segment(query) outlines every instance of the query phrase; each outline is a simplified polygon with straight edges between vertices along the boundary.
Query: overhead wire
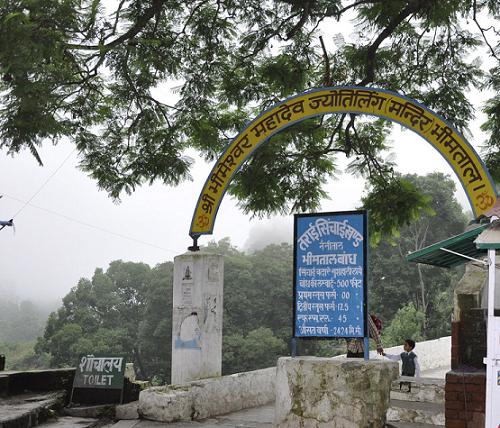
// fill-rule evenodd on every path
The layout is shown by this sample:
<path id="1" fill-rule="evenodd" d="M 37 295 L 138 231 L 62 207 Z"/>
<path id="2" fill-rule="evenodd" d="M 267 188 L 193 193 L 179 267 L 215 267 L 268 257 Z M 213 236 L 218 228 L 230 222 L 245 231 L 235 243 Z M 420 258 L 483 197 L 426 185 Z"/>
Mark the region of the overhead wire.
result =
<path id="1" fill-rule="evenodd" d="M 76 148 L 74 148 L 66 157 L 62 162 L 53 172 L 42 184 L 33 194 L 23 205 L 12 217 L 13 220 L 18 214 L 24 210 L 24 209 L 40 192 L 57 173 L 63 166 L 76 150 Z"/>
<path id="2" fill-rule="evenodd" d="M 59 165 L 48 177 L 32 195 L 26 202 L 16 197 L 5 194 L 2 195 L 19 202 L 23 204 L 19 210 L 12 216 L 11 221 L 23 211 L 28 205 L 32 207 L 51 214 L 93 229 L 128 240 L 145 245 L 158 249 L 176 254 L 179 252 L 172 250 L 135 238 L 100 227 L 90 223 L 85 222 L 43 207 L 32 204 L 31 202 L 60 170 L 77 149 L 75 147 L 64 159 Z M 1 230 L 6 226 L 1 226 L 0 229 Z"/>
<path id="3" fill-rule="evenodd" d="M 24 202 L 24 205 L 13 215 L 9 221 L 10 222 L 9 226 L 14 226 L 13 223 L 14 218 L 33 200 L 36 196 L 46 185 L 55 175 L 72 155 L 75 152 L 76 148 L 74 148 L 66 157 L 62 162 L 53 172 L 42 184 L 28 200 L 28 201 Z M 5 228 L 7 224 L 5 224 L 0 227 L 0 231 L 4 229 Z"/>
<path id="4" fill-rule="evenodd" d="M 82 221 L 74 218 L 43 207 L 38 206 L 31 203 L 25 203 L 25 206 L 28 205 L 31 207 L 65 219 L 72 222 L 77 223 L 84 226 L 98 230 L 105 233 L 148 246 L 165 251 L 176 254 L 178 254 L 178 251 L 159 246 L 155 244 L 135 238 L 100 227 L 93 224 Z M 11 196 L 5 193 L 4 196 L 10 199 L 23 203 L 21 199 Z"/>

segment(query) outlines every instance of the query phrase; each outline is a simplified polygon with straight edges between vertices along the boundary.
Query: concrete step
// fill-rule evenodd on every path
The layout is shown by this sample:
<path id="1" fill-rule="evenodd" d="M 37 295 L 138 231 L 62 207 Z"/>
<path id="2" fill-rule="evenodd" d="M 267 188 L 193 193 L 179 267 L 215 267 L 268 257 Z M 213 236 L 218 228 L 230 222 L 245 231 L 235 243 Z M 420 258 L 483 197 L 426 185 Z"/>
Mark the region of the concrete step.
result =
<path id="1" fill-rule="evenodd" d="M 392 382 L 391 389 L 391 400 L 397 400 L 423 402 L 440 403 L 444 403 L 445 387 L 445 382 L 443 379 L 431 378 L 423 378 L 403 377 L 403 376 Z M 410 384 L 411 388 L 408 387 Z"/>
<path id="2" fill-rule="evenodd" d="M 62 416 L 48 421 L 40 425 L 40 428 L 91 428 L 96 426 L 100 426 L 100 419 L 88 418 L 73 417 L 67 416 Z"/>
<path id="3" fill-rule="evenodd" d="M 112 418 L 114 417 L 115 409 L 115 405 L 106 404 L 104 405 L 82 406 L 66 407 L 62 409 L 61 413 L 65 416 L 73 417 L 78 418 L 91 418 L 98 419 L 107 417 Z"/>
<path id="4" fill-rule="evenodd" d="M 423 423 L 402 422 L 392 422 L 387 424 L 386 423 L 386 428 L 435 428 L 440 426 Z"/>
<path id="5" fill-rule="evenodd" d="M 444 404 L 440 403 L 418 402 L 414 402 L 402 400 L 391 400 L 390 407 L 387 413 L 387 424 L 395 422 L 406 423 L 410 422 L 415 423 L 421 423 L 433 425 L 444 426 L 445 424 L 445 413 Z"/>
<path id="6" fill-rule="evenodd" d="M 28 428 L 38 425 L 48 419 L 55 416 L 57 410 L 62 406 L 65 394 L 64 392 L 53 392 L 51 393 L 32 393 L 22 394 L 0 399 L 0 428 L 20 428 L 18 427 Z"/>

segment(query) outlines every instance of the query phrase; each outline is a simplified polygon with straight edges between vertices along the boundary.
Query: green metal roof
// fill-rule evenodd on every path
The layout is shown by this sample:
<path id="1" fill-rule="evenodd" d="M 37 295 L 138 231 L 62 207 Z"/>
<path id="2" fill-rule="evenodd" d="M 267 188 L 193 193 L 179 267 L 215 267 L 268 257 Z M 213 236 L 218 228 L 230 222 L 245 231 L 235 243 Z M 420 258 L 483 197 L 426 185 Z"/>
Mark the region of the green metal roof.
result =
<path id="1" fill-rule="evenodd" d="M 468 261 L 468 259 L 460 256 L 459 254 L 464 255 L 468 257 L 475 258 L 481 257 L 487 253 L 486 248 L 477 248 L 476 244 L 474 241 L 484 230 L 490 227 L 490 224 L 488 223 L 442 241 L 438 242 L 420 250 L 412 253 L 406 256 L 407 261 L 426 264 L 448 268 L 460 265 Z"/>

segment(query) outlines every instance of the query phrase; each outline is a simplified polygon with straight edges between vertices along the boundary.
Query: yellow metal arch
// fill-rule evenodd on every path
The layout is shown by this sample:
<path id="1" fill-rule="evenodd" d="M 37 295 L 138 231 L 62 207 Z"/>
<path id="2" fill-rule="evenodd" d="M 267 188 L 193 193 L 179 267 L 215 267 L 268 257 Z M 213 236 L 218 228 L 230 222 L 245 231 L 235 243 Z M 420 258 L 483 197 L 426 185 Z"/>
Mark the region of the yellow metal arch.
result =
<path id="1" fill-rule="evenodd" d="M 432 111 L 415 101 L 393 92 L 373 88 L 349 86 L 323 88 L 302 93 L 278 104 L 263 113 L 247 125 L 245 129 L 231 142 L 215 164 L 204 185 L 195 209 L 189 234 L 194 238 L 203 234 L 211 234 L 219 206 L 230 182 L 238 170 L 254 150 L 276 133 L 293 124 L 314 116 L 333 113 L 353 113 L 373 115 L 397 122 L 417 133 L 430 143 L 448 162 L 459 179 L 468 197 L 474 214 L 478 216 L 492 207 L 496 201 L 496 193 L 494 184 L 484 164 L 472 146 L 448 123 Z"/>

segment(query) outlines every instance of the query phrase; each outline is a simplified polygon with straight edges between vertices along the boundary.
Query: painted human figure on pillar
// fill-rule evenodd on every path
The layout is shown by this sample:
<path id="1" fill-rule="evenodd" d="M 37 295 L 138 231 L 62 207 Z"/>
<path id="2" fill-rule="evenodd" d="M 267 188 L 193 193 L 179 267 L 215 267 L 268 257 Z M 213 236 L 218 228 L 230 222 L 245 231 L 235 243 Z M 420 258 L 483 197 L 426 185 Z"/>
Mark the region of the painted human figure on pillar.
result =
<path id="1" fill-rule="evenodd" d="M 192 266 L 191 268 L 190 264 L 186 264 L 183 268 L 183 276 L 182 280 L 192 280 Z"/>
<path id="2" fill-rule="evenodd" d="M 193 312 L 185 318 L 183 320 L 181 323 L 179 334 L 176 339 L 175 344 L 175 348 L 196 349 L 201 349 L 200 343 L 201 331 L 199 323 L 199 318 L 197 312 Z"/>

